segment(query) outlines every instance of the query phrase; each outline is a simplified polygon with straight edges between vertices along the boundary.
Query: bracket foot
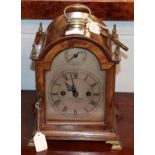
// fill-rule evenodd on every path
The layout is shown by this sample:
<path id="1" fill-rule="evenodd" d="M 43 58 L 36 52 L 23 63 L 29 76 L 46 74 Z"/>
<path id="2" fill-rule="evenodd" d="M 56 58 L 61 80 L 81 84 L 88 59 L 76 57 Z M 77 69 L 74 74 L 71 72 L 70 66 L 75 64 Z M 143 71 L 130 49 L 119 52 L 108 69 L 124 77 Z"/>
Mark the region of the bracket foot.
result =
<path id="1" fill-rule="evenodd" d="M 122 147 L 119 141 L 106 141 L 106 144 L 111 144 L 112 145 L 111 149 L 114 150 L 122 150 Z"/>
<path id="2" fill-rule="evenodd" d="M 34 147 L 34 142 L 32 137 L 29 141 L 27 146 Z"/>

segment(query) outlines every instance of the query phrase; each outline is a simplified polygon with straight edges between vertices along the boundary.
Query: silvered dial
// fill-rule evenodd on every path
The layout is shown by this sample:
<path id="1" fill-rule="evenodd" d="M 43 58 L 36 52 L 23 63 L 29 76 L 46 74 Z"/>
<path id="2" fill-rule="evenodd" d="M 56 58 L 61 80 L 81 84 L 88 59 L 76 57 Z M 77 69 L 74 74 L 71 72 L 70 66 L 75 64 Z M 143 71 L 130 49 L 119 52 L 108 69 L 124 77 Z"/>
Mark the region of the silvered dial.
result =
<path id="1" fill-rule="evenodd" d="M 100 86 L 100 84 L 96 77 L 92 74 L 86 71 L 82 70 L 67 70 L 58 74 L 50 84 L 48 90 L 48 94 L 50 102 L 53 108 L 60 113 L 65 115 L 68 116 L 77 117 L 84 116 L 93 111 L 98 107 L 101 101 L 102 92 Z"/>
<path id="2" fill-rule="evenodd" d="M 72 65 L 80 65 L 84 63 L 86 59 L 87 55 L 86 52 L 87 50 L 80 48 L 72 48 L 65 50 L 65 58 L 66 62 Z"/>

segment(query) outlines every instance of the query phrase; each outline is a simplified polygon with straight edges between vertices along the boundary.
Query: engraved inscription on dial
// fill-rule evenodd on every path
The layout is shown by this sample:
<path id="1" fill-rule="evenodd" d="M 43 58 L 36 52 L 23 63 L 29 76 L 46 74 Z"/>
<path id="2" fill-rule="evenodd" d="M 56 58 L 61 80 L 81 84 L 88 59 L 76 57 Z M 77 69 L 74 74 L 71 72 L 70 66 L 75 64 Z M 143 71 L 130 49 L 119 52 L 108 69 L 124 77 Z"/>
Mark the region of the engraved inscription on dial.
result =
<path id="1" fill-rule="evenodd" d="M 66 50 L 65 51 L 65 58 L 66 62 L 70 64 L 71 65 L 80 65 L 84 63 L 86 59 L 87 55 L 87 50 L 86 50 L 82 48 L 71 48 Z"/>
<path id="2" fill-rule="evenodd" d="M 100 83 L 96 77 L 92 74 L 86 71 L 82 70 L 67 70 L 60 73 L 56 76 L 54 80 L 52 80 L 49 86 L 48 91 L 48 95 L 50 102 L 52 106 L 57 112 L 66 116 L 71 116 L 75 118 L 78 117 L 83 117 L 90 113 L 96 109 L 97 109 L 101 101 L 102 92 L 101 90 Z"/>

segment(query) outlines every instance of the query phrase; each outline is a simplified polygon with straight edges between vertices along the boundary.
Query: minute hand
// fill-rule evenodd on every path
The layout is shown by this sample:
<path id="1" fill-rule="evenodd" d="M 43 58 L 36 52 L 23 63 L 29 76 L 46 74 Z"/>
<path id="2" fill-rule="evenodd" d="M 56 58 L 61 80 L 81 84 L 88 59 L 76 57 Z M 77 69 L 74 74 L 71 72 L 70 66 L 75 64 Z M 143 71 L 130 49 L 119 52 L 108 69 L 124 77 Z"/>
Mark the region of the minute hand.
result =
<path id="1" fill-rule="evenodd" d="M 70 73 L 72 84 L 72 90 L 73 92 L 76 91 L 75 85 L 73 79 L 71 72 Z"/>
<path id="2" fill-rule="evenodd" d="M 78 93 L 75 86 L 74 81 L 72 77 L 71 71 L 70 74 L 72 82 L 72 93 L 74 97 L 78 97 L 79 94 Z"/>
<path id="3" fill-rule="evenodd" d="M 73 58 L 77 58 L 79 53 L 83 53 L 81 52 L 79 52 L 75 54 L 67 61 L 71 61 Z"/>

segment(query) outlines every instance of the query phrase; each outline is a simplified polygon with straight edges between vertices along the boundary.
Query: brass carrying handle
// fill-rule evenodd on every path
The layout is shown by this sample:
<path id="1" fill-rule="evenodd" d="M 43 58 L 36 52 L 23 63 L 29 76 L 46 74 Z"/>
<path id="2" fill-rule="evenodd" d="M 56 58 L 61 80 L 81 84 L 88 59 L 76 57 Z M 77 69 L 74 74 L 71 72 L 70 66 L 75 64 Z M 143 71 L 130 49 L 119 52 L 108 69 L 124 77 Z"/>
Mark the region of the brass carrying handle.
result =
<path id="1" fill-rule="evenodd" d="M 91 12 L 90 7 L 89 9 L 86 5 L 80 4 L 74 4 L 67 6 L 64 10 L 64 15 L 68 20 L 69 22 L 70 20 L 70 19 L 67 15 L 66 13 L 68 9 L 72 8 L 77 9 L 84 9 L 88 11 L 88 17 L 92 16 L 91 15 Z M 85 20 L 86 20 L 86 19 L 85 18 Z"/>

